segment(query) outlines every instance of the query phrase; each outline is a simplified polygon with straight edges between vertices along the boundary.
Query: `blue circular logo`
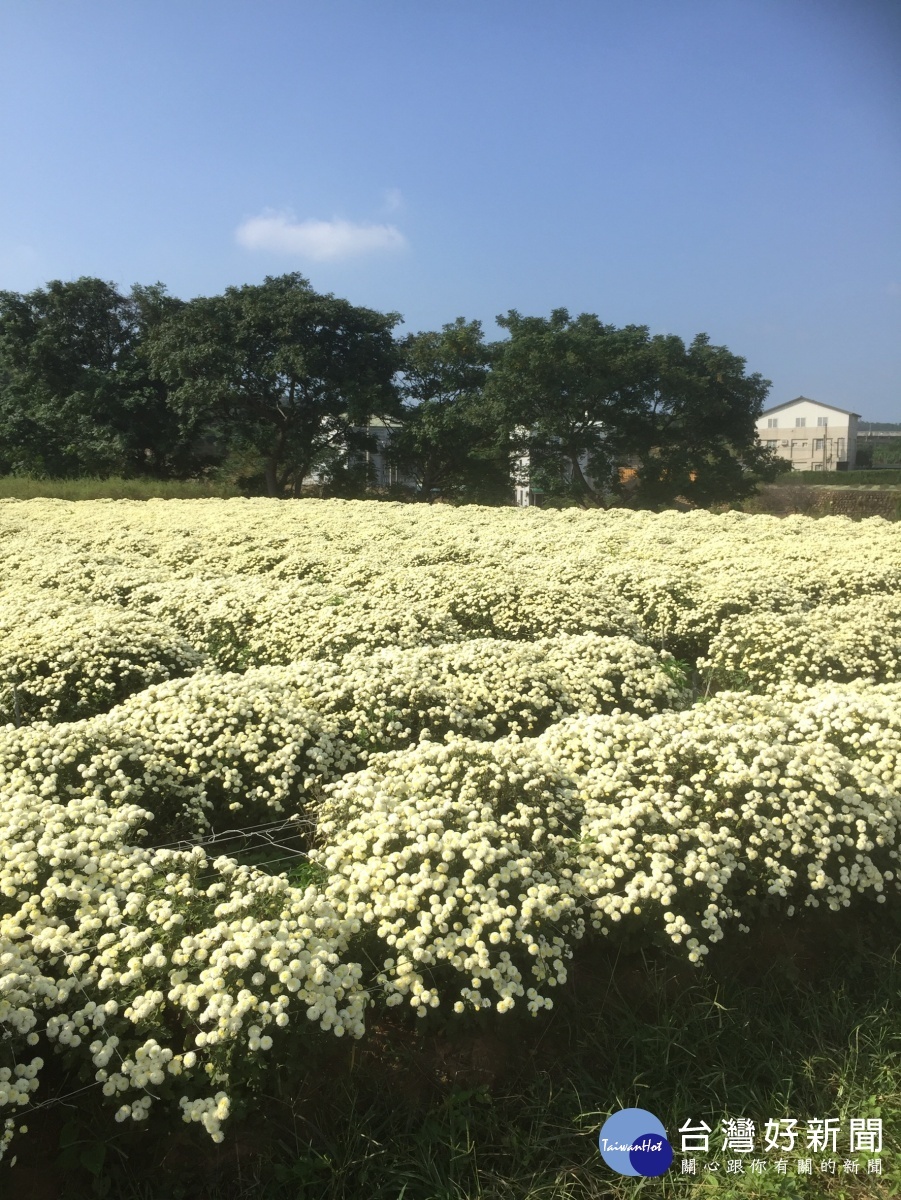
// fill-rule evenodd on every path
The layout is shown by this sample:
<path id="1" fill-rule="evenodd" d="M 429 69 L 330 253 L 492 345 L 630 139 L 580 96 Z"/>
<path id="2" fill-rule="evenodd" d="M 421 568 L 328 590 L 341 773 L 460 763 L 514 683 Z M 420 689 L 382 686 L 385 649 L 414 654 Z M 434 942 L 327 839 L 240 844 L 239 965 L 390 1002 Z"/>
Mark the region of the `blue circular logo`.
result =
<path id="1" fill-rule="evenodd" d="M 599 1135 L 599 1149 L 606 1164 L 620 1175 L 654 1177 L 663 1175 L 669 1168 L 673 1160 L 673 1150 L 666 1136 L 666 1130 L 658 1118 L 648 1111 L 640 1108 L 630 1108 L 613 1113 L 603 1125 Z"/>

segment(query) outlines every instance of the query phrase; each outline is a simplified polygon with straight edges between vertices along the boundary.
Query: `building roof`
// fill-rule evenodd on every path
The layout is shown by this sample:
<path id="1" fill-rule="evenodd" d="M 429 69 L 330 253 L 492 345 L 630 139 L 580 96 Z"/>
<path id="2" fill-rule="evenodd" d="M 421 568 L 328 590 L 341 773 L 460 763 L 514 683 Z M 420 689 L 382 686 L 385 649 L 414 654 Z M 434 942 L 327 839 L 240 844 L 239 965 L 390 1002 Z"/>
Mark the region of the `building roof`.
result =
<path id="1" fill-rule="evenodd" d="M 846 410 L 837 406 L 814 400 L 803 395 L 791 400 L 764 410 L 761 416 L 766 416 L 801 402 L 811 403 L 846 415 L 859 417 L 861 415 L 851 410 Z"/>

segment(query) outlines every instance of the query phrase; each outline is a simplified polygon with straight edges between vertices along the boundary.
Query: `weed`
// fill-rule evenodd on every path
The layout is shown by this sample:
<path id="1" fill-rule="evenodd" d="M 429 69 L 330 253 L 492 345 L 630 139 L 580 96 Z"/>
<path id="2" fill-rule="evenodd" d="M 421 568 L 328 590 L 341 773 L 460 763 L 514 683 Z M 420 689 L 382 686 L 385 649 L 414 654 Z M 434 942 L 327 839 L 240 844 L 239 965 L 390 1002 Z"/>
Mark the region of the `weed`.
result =
<path id="1" fill-rule="evenodd" d="M 848 917 L 842 927 L 813 915 L 760 928 L 738 945 L 717 947 L 704 968 L 691 968 L 663 953 L 613 954 L 597 943 L 581 948 L 553 1012 L 534 1018 L 476 1016 L 424 1032 L 407 1012 L 373 1015 L 368 1037 L 348 1048 L 328 1036 L 278 1073 L 276 1091 L 232 1128 L 223 1147 L 212 1147 L 201 1132 L 157 1128 L 129 1131 L 128 1157 L 104 1158 L 92 1137 L 90 1105 L 64 1138 L 73 1196 L 90 1197 L 96 1181 L 121 1200 L 302 1200 L 570 1200 L 887 1200 L 901 1188 L 901 960 L 886 945 L 897 941 L 897 930 L 868 916 Z M 842 1172 L 842 1154 L 835 1174 L 821 1172 L 816 1154 L 799 1147 L 782 1175 L 771 1164 L 764 1174 L 728 1174 L 714 1139 L 695 1176 L 682 1175 L 678 1125 L 703 1119 L 714 1129 L 727 1115 L 752 1118 L 759 1131 L 769 1117 L 824 1118 L 879 1117 L 885 1126 L 881 1176 Z M 675 1166 L 661 1180 L 620 1178 L 604 1167 L 597 1150 L 597 1132 L 611 1110 L 646 1106 L 663 1120 L 676 1150 Z M 298 883 L 317 881 L 304 863 L 297 868 Z M 797 1160 L 811 1155 L 812 1174 L 798 1174 Z M 18 1144 L 20 1162 L 28 1159 L 28 1138 Z M 703 1163 L 717 1161 L 719 1172 L 703 1171 Z"/>

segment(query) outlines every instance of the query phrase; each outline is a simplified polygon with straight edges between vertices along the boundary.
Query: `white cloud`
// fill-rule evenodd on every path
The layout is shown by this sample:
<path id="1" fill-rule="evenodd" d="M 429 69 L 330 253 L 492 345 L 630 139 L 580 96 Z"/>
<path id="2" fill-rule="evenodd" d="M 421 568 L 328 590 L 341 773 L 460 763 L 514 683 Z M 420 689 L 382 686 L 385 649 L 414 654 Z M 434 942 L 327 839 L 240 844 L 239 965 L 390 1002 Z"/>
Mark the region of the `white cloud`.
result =
<path id="1" fill-rule="evenodd" d="M 404 206 L 404 198 L 399 188 L 389 188 L 384 191 L 383 196 L 383 211 L 388 213 L 400 211 Z"/>
<path id="2" fill-rule="evenodd" d="M 406 246 L 406 240 L 395 225 L 356 223 L 337 218 L 328 221 L 311 219 L 297 222 L 291 214 L 266 209 L 262 215 L 244 221 L 236 231 L 236 239 L 240 245 L 252 250 L 270 250 L 320 261 L 353 258 L 376 251 L 397 250 Z"/>

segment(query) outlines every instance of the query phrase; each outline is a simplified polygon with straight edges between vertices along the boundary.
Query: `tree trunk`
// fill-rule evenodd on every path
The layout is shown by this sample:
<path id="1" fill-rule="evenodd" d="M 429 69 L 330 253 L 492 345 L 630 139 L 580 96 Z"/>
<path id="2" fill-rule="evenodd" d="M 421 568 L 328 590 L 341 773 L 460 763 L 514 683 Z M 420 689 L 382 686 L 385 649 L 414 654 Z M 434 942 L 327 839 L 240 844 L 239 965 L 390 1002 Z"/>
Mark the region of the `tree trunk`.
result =
<path id="1" fill-rule="evenodd" d="M 572 454 L 570 458 L 572 469 L 572 480 L 581 488 L 582 496 L 580 499 L 580 506 L 584 508 L 589 507 L 584 501 L 584 497 L 586 496 L 597 505 L 599 502 L 598 497 L 594 490 L 590 487 L 582 471 L 577 454 Z"/>
<path id="2" fill-rule="evenodd" d="M 284 453 L 285 434 L 283 430 L 279 430 L 274 445 L 266 457 L 265 466 L 265 477 L 268 496 L 272 498 L 282 498 L 284 490 L 284 477 L 280 480 L 278 474 L 278 468 Z"/>
<path id="3" fill-rule="evenodd" d="M 265 463 L 265 478 L 267 494 L 270 498 L 278 498 L 279 495 L 277 473 L 277 460 L 271 456 L 267 456 Z"/>
<path id="4" fill-rule="evenodd" d="M 434 474 L 427 462 L 423 467 L 423 471 L 420 486 L 420 501 L 432 502 L 431 490 L 433 485 Z"/>

